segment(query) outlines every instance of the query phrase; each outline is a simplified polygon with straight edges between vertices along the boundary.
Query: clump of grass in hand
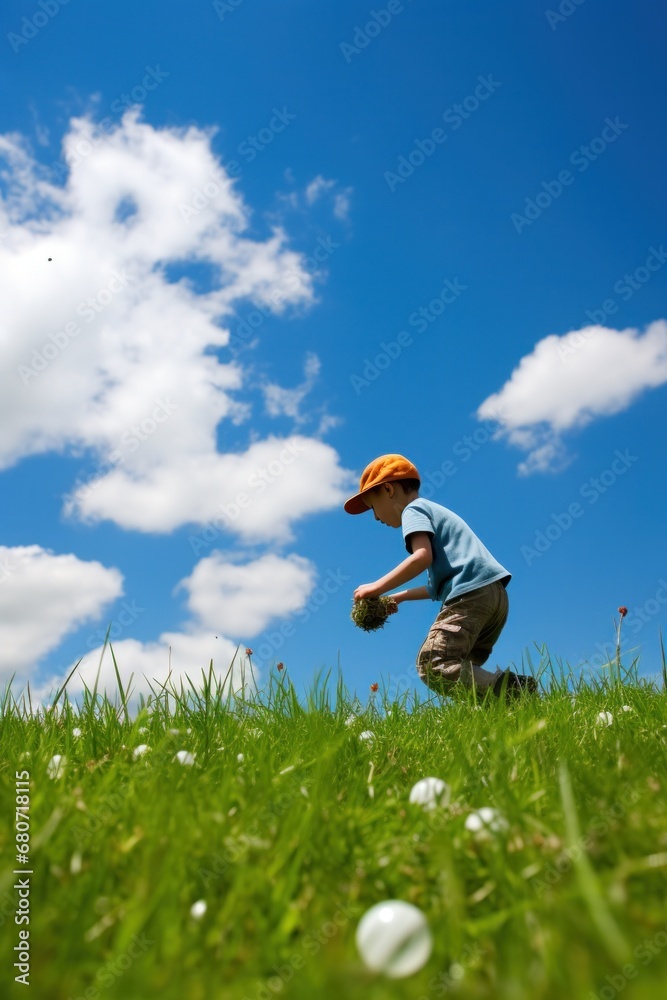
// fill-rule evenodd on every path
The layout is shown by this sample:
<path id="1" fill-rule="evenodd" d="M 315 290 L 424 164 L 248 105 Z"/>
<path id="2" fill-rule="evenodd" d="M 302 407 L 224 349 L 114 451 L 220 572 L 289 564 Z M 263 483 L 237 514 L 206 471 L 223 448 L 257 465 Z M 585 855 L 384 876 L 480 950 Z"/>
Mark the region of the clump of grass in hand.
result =
<path id="1" fill-rule="evenodd" d="M 391 612 L 392 598 L 383 596 L 360 599 L 354 603 L 350 616 L 354 624 L 366 631 L 373 631 L 384 626 L 386 620 Z"/>

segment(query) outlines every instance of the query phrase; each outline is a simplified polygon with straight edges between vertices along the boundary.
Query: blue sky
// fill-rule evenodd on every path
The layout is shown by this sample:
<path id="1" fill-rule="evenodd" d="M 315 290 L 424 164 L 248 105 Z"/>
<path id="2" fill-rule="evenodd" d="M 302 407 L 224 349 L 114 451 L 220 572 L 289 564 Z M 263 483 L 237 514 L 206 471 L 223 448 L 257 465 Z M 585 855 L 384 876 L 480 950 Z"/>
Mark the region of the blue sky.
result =
<path id="1" fill-rule="evenodd" d="M 659 631 L 667 620 L 664 507 L 667 357 L 665 141 L 661 50 L 664 14 L 642 0 L 629 18 L 625 3 L 444 5 L 426 0 L 371 6 L 298 2 L 64 4 L 3 5 L 3 84 L 1 206 L 3 404 L 0 469 L 3 502 L 0 681 L 16 675 L 44 692 L 85 653 L 86 678 L 109 621 L 121 671 L 165 678 L 170 643 L 175 676 L 213 666 L 224 677 L 234 648 L 251 646 L 260 684 L 280 659 L 300 691 L 329 669 L 364 699 L 372 682 L 429 696 L 413 664 L 439 605 L 429 601 L 405 603 L 378 634 L 362 634 L 349 620 L 354 588 L 383 576 L 406 557 L 400 531 L 342 510 L 368 461 L 394 451 L 414 461 L 431 498 L 460 514 L 511 574 L 509 620 L 488 664 L 506 667 L 545 644 L 555 659 L 597 667 L 613 646 L 616 608 L 624 603 L 626 663 L 640 652 L 643 674 L 659 672 Z"/>

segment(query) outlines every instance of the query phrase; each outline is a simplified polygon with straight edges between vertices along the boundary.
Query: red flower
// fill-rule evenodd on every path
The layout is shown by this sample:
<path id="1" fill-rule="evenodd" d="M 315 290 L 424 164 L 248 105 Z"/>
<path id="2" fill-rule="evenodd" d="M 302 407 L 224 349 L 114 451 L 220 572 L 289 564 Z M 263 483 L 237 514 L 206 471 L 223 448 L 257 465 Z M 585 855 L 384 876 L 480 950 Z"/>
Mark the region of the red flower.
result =
<path id="1" fill-rule="evenodd" d="M 253 654 L 253 650 L 251 648 L 247 647 L 246 647 L 245 651 L 248 656 L 252 655 Z"/>
<path id="2" fill-rule="evenodd" d="M 372 683 L 370 686 L 371 691 L 376 692 L 378 689 L 378 683 Z"/>
<path id="3" fill-rule="evenodd" d="M 283 670 L 284 668 L 284 663 L 281 661 L 277 663 L 277 669 L 279 670 Z"/>
<path id="4" fill-rule="evenodd" d="M 621 617 L 625 617 L 627 615 L 628 611 L 627 607 L 621 605 L 618 609 L 619 614 L 620 613 Z"/>

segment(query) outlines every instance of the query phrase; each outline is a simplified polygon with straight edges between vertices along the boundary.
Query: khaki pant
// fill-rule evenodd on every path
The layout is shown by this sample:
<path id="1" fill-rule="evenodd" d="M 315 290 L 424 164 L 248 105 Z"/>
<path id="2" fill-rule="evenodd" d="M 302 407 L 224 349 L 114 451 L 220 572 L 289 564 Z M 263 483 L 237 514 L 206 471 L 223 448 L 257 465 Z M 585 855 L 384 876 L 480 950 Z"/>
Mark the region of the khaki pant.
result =
<path id="1" fill-rule="evenodd" d="M 507 619 L 509 603 L 505 585 L 499 580 L 454 598 L 443 605 L 418 653 L 416 666 L 420 677 L 430 688 L 443 695 L 451 695 L 460 681 L 467 689 L 474 686 L 483 690 L 491 686 L 502 672 L 499 668 L 493 674 L 480 666 L 487 661 Z"/>

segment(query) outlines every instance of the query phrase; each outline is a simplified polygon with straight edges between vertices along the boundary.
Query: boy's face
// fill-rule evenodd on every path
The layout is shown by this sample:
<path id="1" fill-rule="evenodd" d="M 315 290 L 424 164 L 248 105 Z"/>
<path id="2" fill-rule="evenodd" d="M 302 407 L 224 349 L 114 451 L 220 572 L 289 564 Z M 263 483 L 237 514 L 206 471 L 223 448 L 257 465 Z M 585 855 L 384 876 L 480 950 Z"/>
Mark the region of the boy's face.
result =
<path id="1" fill-rule="evenodd" d="M 400 527 L 402 511 L 410 499 L 401 491 L 397 491 L 394 483 L 383 483 L 365 496 L 364 501 L 373 511 L 376 519 L 394 528 Z"/>

